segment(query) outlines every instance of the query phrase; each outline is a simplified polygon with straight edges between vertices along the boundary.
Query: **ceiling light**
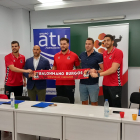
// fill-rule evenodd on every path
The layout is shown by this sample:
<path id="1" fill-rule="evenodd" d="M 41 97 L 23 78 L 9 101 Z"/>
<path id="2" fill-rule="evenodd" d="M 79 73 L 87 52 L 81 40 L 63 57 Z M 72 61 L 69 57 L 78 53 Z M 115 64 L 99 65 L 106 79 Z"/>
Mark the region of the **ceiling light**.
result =
<path id="1" fill-rule="evenodd" d="M 67 20 L 64 20 L 63 23 L 65 24 L 74 23 L 78 23 L 89 22 L 100 21 L 113 20 L 125 19 L 127 17 L 124 15 L 122 16 L 117 16 L 109 17 L 97 18 L 83 19 Z"/>
<path id="2" fill-rule="evenodd" d="M 92 22 L 94 20 L 92 19 L 77 19 L 75 20 L 65 20 L 63 21 L 65 25 L 66 24 L 71 23 L 75 23 L 88 22 Z"/>
<path id="3" fill-rule="evenodd" d="M 57 1 L 55 2 L 50 2 L 42 4 L 41 4 L 39 8 L 43 8 L 42 9 L 45 7 L 50 7 L 62 5 L 65 5 L 65 2 L 63 1 Z"/>

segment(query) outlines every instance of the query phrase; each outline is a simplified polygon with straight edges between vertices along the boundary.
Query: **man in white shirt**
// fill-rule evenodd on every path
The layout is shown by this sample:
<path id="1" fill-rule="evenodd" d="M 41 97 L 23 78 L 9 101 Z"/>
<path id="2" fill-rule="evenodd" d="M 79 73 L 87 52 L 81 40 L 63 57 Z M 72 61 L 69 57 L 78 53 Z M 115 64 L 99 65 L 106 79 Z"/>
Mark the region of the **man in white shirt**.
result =
<path id="1" fill-rule="evenodd" d="M 35 101 L 36 99 L 36 95 L 38 96 L 38 100 L 41 101 L 45 101 L 46 91 L 47 85 L 46 80 L 32 80 L 32 77 L 35 75 L 31 74 L 27 73 L 28 74 L 24 73 L 24 76 L 28 79 L 27 82 L 28 95 L 30 98 L 30 100 Z M 48 60 L 41 56 L 40 55 L 41 51 L 39 46 L 37 45 L 35 45 L 33 49 L 33 52 L 34 56 L 28 59 L 27 60 L 25 64 L 25 65 L 24 69 L 28 69 L 29 68 L 34 71 L 35 70 L 48 70 L 50 69 L 50 65 Z M 38 76 L 37 74 L 36 76 Z"/>

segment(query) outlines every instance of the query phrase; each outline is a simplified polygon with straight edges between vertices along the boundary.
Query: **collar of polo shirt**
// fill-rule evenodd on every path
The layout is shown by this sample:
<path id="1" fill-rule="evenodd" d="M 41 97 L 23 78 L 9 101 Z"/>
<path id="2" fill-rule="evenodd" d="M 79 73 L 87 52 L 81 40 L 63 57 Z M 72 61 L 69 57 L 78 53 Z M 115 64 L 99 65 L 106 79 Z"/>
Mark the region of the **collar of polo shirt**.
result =
<path id="1" fill-rule="evenodd" d="M 16 58 L 13 53 L 11 53 L 14 58 Z M 19 54 L 18 58 L 22 57 L 21 56 L 21 54 Z"/>
<path id="2" fill-rule="evenodd" d="M 108 53 L 108 50 L 107 53 L 108 54 L 110 54 L 113 53 L 116 47 L 113 47 L 113 48 L 110 53 Z"/>
<path id="3" fill-rule="evenodd" d="M 62 54 L 65 55 L 70 53 L 70 50 L 67 50 L 69 51 L 65 54 L 62 53 L 62 51 L 59 52 L 59 54 Z"/>
<path id="4" fill-rule="evenodd" d="M 96 52 L 96 50 L 94 48 L 93 51 L 91 54 L 97 53 Z M 85 53 L 87 54 L 86 50 Z"/>

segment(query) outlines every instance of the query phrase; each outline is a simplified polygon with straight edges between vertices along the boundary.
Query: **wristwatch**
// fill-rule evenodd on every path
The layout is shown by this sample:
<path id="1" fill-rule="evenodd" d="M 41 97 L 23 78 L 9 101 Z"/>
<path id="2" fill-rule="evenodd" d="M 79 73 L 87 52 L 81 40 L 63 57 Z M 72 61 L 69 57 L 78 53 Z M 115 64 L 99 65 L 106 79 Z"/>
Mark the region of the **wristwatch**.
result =
<path id="1" fill-rule="evenodd" d="M 98 77 L 100 77 L 100 73 L 98 73 Z"/>

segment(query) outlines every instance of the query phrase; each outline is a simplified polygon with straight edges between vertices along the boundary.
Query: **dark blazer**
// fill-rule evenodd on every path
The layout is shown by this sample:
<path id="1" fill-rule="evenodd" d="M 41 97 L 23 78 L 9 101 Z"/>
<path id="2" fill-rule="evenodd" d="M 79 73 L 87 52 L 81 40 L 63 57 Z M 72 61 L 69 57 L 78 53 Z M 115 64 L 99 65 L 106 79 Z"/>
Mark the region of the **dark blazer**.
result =
<path id="1" fill-rule="evenodd" d="M 33 89 L 34 86 L 36 86 L 36 88 L 40 90 L 40 89 L 44 89 L 48 87 L 47 86 L 46 80 L 32 80 L 32 78 L 29 78 L 28 75 L 30 73 L 24 73 L 24 76 L 28 79 L 27 82 L 27 89 L 31 89 L 29 90 Z M 41 69 L 43 70 L 47 70 L 51 69 L 50 66 L 50 64 L 48 60 L 41 56 L 40 55 L 40 59 L 36 70 L 41 70 Z M 27 59 L 25 64 L 24 69 L 28 69 L 35 70 L 34 68 L 33 61 L 33 57 L 30 57 L 32 58 Z"/>

